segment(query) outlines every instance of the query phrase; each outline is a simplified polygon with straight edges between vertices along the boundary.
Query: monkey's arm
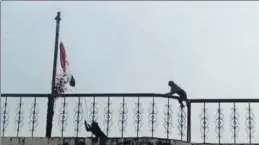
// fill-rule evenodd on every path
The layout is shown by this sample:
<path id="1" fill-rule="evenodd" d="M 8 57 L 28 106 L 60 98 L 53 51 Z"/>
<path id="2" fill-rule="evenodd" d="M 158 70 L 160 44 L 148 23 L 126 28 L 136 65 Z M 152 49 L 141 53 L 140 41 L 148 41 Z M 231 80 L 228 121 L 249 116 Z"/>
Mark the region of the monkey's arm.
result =
<path id="1" fill-rule="evenodd" d="M 92 131 L 92 127 L 90 125 L 89 126 L 85 120 L 84 123 L 86 131 L 89 131 L 87 132 Z"/>

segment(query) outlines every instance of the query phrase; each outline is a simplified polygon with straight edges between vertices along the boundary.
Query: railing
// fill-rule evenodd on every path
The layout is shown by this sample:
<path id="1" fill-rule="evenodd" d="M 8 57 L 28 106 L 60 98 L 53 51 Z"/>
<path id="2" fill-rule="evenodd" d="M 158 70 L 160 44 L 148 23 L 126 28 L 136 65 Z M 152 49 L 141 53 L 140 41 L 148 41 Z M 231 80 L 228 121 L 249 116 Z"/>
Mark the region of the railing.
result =
<path id="1" fill-rule="evenodd" d="M 256 122 L 258 119 L 259 113 L 258 111 L 259 99 L 191 99 L 190 101 L 191 103 L 192 132 L 191 130 L 192 138 L 192 142 L 197 142 L 206 143 L 211 142 L 220 144 L 223 143 L 231 143 L 235 144 L 240 143 L 248 143 L 250 144 L 255 143 L 259 143 L 259 131 L 256 131 Z M 198 124 L 200 121 L 200 126 L 193 125 L 193 123 Z M 196 118 L 199 118 L 199 120 L 192 120 Z M 197 133 L 199 129 L 200 133 Z"/>
<path id="2" fill-rule="evenodd" d="M 176 97 L 171 97 L 161 94 L 66 94 L 56 99 L 55 104 L 54 116 L 52 132 L 52 136 L 67 137 L 75 136 L 76 137 L 90 137 L 91 133 L 85 131 L 83 123 L 85 119 L 89 123 L 94 120 L 98 122 L 101 129 L 105 132 L 108 137 L 118 137 L 122 138 L 131 137 L 157 137 L 161 138 L 182 140 L 190 142 L 203 143 L 259 143 L 258 137 L 259 133 L 255 130 L 256 126 L 255 122 L 259 112 L 255 111 L 259 103 L 259 99 L 190 99 L 190 106 L 181 109 Z M 46 118 L 48 94 L 2 94 L 1 101 L 1 136 L 27 136 L 36 137 L 45 135 Z"/>

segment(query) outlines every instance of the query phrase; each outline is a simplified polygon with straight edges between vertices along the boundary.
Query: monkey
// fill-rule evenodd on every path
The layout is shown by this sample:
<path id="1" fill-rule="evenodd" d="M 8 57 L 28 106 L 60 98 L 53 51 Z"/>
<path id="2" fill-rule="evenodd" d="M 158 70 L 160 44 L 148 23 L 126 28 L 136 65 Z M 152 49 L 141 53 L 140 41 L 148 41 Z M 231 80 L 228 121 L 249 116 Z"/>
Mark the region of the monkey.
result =
<path id="1" fill-rule="evenodd" d="M 170 92 L 165 95 L 171 95 L 175 93 L 179 95 L 178 103 L 179 102 L 181 106 L 181 108 L 184 108 L 185 107 L 183 103 L 183 101 L 187 101 L 185 102 L 189 103 L 188 101 L 186 92 L 177 85 L 173 82 L 175 81 L 169 81 L 168 85 L 170 86 L 168 87 L 172 87 L 171 88 Z"/>
<path id="2" fill-rule="evenodd" d="M 91 131 L 95 136 L 94 140 L 97 141 L 99 138 L 100 140 L 100 145 L 104 145 L 106 141 L 108 138 L 103 132 L 100 128 L 97 122 L 93 121 L 91 125 L 88 124 L 86 120 L 85 119 L 84 123 L 86 131 L 89 132 Z"/>

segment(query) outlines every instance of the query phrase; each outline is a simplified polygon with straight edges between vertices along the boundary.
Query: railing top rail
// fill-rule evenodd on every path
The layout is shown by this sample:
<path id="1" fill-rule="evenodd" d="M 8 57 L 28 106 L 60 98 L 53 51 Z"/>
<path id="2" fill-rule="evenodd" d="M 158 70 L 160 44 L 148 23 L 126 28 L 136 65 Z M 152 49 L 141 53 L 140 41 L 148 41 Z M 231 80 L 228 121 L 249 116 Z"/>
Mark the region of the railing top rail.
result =
<path id="1" fill-rule="evenodd" d="M 114 97 L 157 97 L 168 98 L 177 99 L 180 97 L 176 96 L 169 96 L 165 94 L 153 93 L 79 93 L 75 94 L 63 94 L 58 97 L 94 97 L 109 97 L 107 96 Z M 47 97 L 52 94 L 19 94 L 17 93 L 18 94 L 11 93 L 13 94 L 6 93 L 5 94 L 1 94 L 2 97 Z"/>
<path id="2" fill-rule="evenodd" d="M 70 93 L 72 94 L 63 94 L 58 97 L 72 97 L 70 98 L 77 97 L 118 97 L 146 97 L 156 97 L 167 98 L 178 99 L 178 96 L 169 96 L 165 94 L 157 93 L 78 93 L 74 94 Z M 249 103 L 255 102 L 259 102 L 259 99 L 253 98 L 249 98 L 243 99 L 245 98 L 237 99 L 208 99 L 204 98 L 206 99 L 190 99 L 188 100 L 192 103 L 246 103 L 251 102 Z M 52 94 L 46 93 L 47 94 L 39 93 L 5 93 L 0 95 L 3 97 L 37 97 L 42 98 L 47 97 Z"/>
<path id="3" fill-rule="evenodd" d="M 63 94 L 57 97 L 68 97 L 72 98 L 77 97 L 142 97 L 140 98 L 146 97 L 144 98 L 152 97 L 156 97 L 167 98 L 178 99 L 178 96 L 169 96 L 165 94 L 153 93 L 79 93 L 75 94 Z M 243 99 L 245 98 L 239 99 L 222 99 L 218 98 L 220 99 L 189 99 L 190 103 L 248 103 L 259 102 L 259 99 L 253 98 L 249 98 Z M 28 97 L 28 98 L 32 97 L 43 98 L 47 97 L 52 94 L 43 94 L 38 93 L 34 94 L 24 93 L 4 93 L 6 94 L 1 94 L 2 97 Z"/>
<path id="4" fill-rule="evenodd" d="M 189 101 L 192 103 L 254 103 L 252 102 L 258 103 L 259 101 L 259 99 L 251 98 L 248 98 L 244 99 L 190 99 Z"/>
<path id="5" fill-rule="evenodd" d="M 29 94 L 25 93 L 5 93 L 0 95 L 2 96 L 0 97 L 47 97 L 51 94 L 32 94 L 34 93 L 31 94 L 27 93 Z"/>

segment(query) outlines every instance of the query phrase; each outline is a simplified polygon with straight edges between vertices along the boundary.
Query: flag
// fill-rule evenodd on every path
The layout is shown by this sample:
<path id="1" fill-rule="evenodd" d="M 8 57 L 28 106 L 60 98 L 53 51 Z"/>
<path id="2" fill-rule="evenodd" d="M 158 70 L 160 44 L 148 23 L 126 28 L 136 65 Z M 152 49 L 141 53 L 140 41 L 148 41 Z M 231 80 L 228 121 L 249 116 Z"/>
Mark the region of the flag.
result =
<path id="1" fill-rule="evenodd" d="M 74 77 L 71 73 L 69 69 L 69 63 L 67 59 L 65 48 L 63 43 L 61 41 L 60 43 L 60 64 L 64 73 L 64 77 L 66 77 L 67 81 L 65 82 L 69 83 L 69 84 L 71 87 L 75 87 L 75 81 Z"/>
<path id="2" fill-rule="evenodd" d="M 63 72 L 66 72 L 66 55 L 65 48 L 62 42 L 60 42 L 60 62 Z"/>

